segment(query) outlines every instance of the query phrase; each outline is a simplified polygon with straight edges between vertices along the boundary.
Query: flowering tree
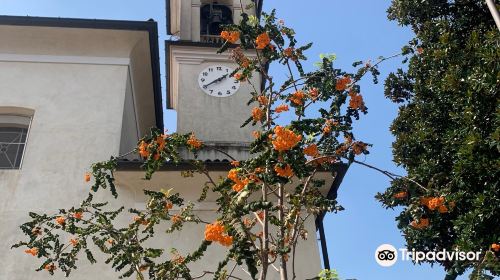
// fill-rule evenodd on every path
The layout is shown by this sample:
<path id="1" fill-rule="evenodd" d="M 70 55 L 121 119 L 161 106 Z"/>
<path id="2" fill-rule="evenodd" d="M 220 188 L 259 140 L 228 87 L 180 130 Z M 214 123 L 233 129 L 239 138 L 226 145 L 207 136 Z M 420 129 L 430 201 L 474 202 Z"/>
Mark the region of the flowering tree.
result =
<path id="1" fill-rule="evenodd" d="M 94 243 L 100 252 L 108 257 L 107 262 L 126 277 L 134 275 L 139 279 L 192 279 L 201 277 L 192 274 L 188 265 L 201 259 L 209 246 L 227 246 L 226 255 L 220 261 L 217 271 L 206 271 L 204 275 L 213 274 L 214 279 L 232 279 L 230 261 L 245 267 L 251 279 L 266 279 L 269 269 L 277 268 L 282 279 L 296 278 L 295 258 L 297 245 L 301 238 L 308 238 L 304 221 L 326 211 L 335 212 L 342 209 L 335 200 L 324 197 L 319 190 L 325 183 L 315 178 L 317 171 L 333 171 L 336 164 L 354 162 L 357 155 L 368 154 L 368 144 L 357 140 L 352 132 L 353 121 L 368 112 L 357 83 L 367 72 L 377 76 L 377 64 L 354 63 L 358 73 L 351 74 L 333 67 L 331 56 L 324 56 L 316 71 L 308 72 L 303 71 L 301 61 L 306 59 L 304 52 L 312 45 L 298 46 L 294 31 L 276 19 L 273 11 L 270 15 L 263 14 L 262 19 L 244 14 L 239 24 L 227 26 L 220 36 L 227 41 L 219 52 L 230 52 L 230 56 L 239 66 L 232 75 L 240 81 L 249 83 L 254 89 L 250 96 L 251 114 L 244 125 L 255 125 L 254 141 L 251 145 L 252 159 L 232 162 L 233 167 L 222 180 L 214 179 L 200 160 L 190 160 L 194 171 L 205 175 L 209 181 L 200 195 L 200 200 L 204 200 L 208 191 L 217 194 L 217 220 L 205 221 L 196 215 L 192 204 L 172 191 L 144 191 L 148 198 L 146 210 L 129 209 L 136 217 L 127 227 L 117 227 L 116 218 L 123 213 L 124 207 L 114 210 L 108 209 L 107 204 L 95 202 L 92 193 L 108 188 L 114 197 L 118 197 L 113 172 L 117 166 L 117 158 L 93 164 L 91 172 L 84 177 L 86 181 L 94 181 L 88 196 L 79 206 L 61 210 L 56 214 L 30 214 L 31 220 L 20 227 L 29 239 L 14 245 L 27 247 L 26 252 L 42 260 L 38 270 L 47 270 L 51 275 L 58 269 L 68 275 L 75 269 L 78 256 L 84 252 L 91 264 L 96 261 L 89 244 Z M 176 163 L 185 162 L 178 153 L 182 148 L 196 154 L 205 147 L 193 134 L 165 134 L 154 128 L 150 135 L 140 140 L 136 151 L 144 161 L 145 178 L 150 179 L 165 162 Z M 164 260 L 168 252 L 163 248 L 149 248 L 144 243 L 154 236 L 159 225 L 168 225 L 167 233 L 181 231 L 186 223 L 206 224 L 203 240 L 195 251 L 182 255 L 177 250 L 171 250 L 172 257 Z M 288 79 L 280 86 L 267 71 L 269 63 L 280 63 L 288 74 Z M 274 123 L 284 111 L 292 111 L 295 117 L 287 126 L 281 126 Z M 263 89 L 251 83 L 251 75 L 261 75 L 267 86 Z M 322 104 L 318 118 L 309 118 L 314 102 Z M 320 279 L 332 279 L 337 277 L 335 273 L 324 273 Z M 247 57 L 244 52 L 255 52 L 256 58 Z M 171 211 L 174 206 L 181 208 L 179 212 Z"/>
<path id="2" fill-rule="evenodd" d="M 406 169 L 413 183 L 400 179 L 394 180 L 390 188 L 377 196 L 385 207 L 403 206 L 402 211 L 397 218 L 398 225 L 406 239 L 408 248 L 421 251 L 448 250 L 481 252 L 479 261 L 453 260 L 436 261 L 447 270 L 447 279 L 454 279 L 468 269 L 472 269 L 471 279 L 494 279 L 491 275 L 500 276 L 500 175 L 498 167 L 499 149 L 499 76 L 500 70 L 499 33 L 484 1 L 480 0 L 449 1 L 441 0 L 423 1 L 407 0 L 394 0 L 389 10 L 389 18 L 411 27 L 417 36 L 405 50 L 409 60 L 408 71 L 398 70 L 386 79 L 386 96 L 395 102 L 403 103 L 391 129 L 396 138 L 393 145 L 395 161 Z"/>

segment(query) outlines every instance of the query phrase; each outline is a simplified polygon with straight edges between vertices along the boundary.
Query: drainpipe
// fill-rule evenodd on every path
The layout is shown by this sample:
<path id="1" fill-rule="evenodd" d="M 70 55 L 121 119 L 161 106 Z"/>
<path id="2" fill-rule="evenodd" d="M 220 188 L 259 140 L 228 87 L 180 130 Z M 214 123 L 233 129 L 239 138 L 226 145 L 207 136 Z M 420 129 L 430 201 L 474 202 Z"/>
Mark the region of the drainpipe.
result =
<path id="1" fill-rule="evenodd" d="M 318 232 L 319 230 L 321 248 L 323 260 L 324 269 L 326 269 L 330 270 L 330 265 L 326 240 L 324 229 L 323 218 L 324 218 L 324 214 L 323 213 L 320 219 L 319 218 L 318 227 Z"/>

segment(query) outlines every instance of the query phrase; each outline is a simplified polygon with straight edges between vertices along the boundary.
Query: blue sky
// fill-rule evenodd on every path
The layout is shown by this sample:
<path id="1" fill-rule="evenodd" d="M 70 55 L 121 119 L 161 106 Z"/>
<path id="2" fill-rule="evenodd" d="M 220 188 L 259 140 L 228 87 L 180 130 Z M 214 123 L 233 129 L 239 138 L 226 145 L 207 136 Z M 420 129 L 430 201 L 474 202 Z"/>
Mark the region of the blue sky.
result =
<path id="1" fill-rule="evenodd" d="M 327 237 L 331 266 L 337 269 L 343 279 L 408 279 L 444 279 L 444 271 L 438 266 L 432 268 L 428 265 L 416 266 L 407 262 L 399 262 L 391 268 L 380 267 L 374 260 L 374 250 L 383 243 L 393 244 L 397 248 L 404 246 L 404 240 L 397 228 L 394 219 L 398 211 L 386 210 L 373 198 L 376 193 L 384 190 L 390 182 L 381 174 L 363 167 L 354 165 L 349 170 L 339 191 L 339 202 L 347 209 L 341 213 L 328 215 L 325 219 L 325 228 Z M 263 8 L 268 11 L 273 8 L 278 9 L 278 17 L 284 19 L 287 25 L 295 28 L 301 43 L 314 42 L 313 48 L 307 52 L 309 59 L 305 67 L 310 69 L 320 53 L 336 53 L 338 58 L 335 63 L 337 67 L 349 70 L 353 61 L 375 59 L 381 55 L 387 56 L 398 52 L 401 46 L 412 38 L 411 31 L 387 20 L 386 10 L 390 4 L 390 0 L 330 0 L 286 1 L 268 0 Z M 0 14 L 7 15 L 64 17 L 132 20 L 146 20 L 151 18 L 157 21 L 159 26 L 162 84 L 165 88 L 164 53 L 163 41 L 167 39 L 165 24 L 165 2 L 161 0 L 71 0 L 0 0 Z M 383 98 L 383 81 L 387 74 L 401 66 L 400 59 L 394 59 L 381 65 L 381 83 L 375 86 L 369 77 L 361 82 L 362 93 L 370 112 L 354 125 L 357 138 L 374 145 L 365 161 L 386 170 L 401 174 L 405 173 L 392 162 L 391 144 L 393 139 L 388 129 L 397 112 L 397 106 Z M 165 115 L 166 127 L 171 131 L 175 131 L 175 112 L 167 111 Z M 280 76 L 279 69 L 271 68 L 272 75 Z"/>

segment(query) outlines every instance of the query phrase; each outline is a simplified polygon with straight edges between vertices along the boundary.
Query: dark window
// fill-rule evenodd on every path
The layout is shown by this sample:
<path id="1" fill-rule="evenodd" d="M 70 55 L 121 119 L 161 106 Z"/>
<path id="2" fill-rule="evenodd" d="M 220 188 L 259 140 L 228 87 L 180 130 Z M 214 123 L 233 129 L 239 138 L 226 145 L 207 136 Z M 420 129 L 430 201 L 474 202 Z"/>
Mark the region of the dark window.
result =
<path id="1" fill-rule="evenodd" d="M 29 126 L 31 119 L 31 117 L 7 115 L 0 115 L 0 169 L 19 169 L 21 165 L 22 160 L 27 138 Z"/>
<path id="2" fill-rule="evenodd" d="M 200 16 L 200 35 L 220 35 L 223 25 L 231 24 L 233 23 L 232 12 L 230 8 L 224 5 L 216 4 L 206 4 L 201 7 Z"/>

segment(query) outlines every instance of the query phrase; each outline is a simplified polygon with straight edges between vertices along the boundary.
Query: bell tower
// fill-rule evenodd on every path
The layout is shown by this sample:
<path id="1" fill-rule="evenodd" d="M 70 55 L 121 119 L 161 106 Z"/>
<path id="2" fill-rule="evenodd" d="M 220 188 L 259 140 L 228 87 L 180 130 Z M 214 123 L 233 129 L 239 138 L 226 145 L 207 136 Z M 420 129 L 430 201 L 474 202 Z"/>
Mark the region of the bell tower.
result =
<path id="1" fill-rule="evenodd" d="M 194 132 L 198 138 L 204 142 L 207 148 L 199 154 L 199 159 L 218 161 L 230 159 L 225 155 L 216 150 L 221 150 L 239 160 L 248 158 L 248 145 L 253 141 L 252 132 L 255 128 L 248 126 L 241 128 L 241 126 L 250 115 L 251 110 L 246 104 L 250 100 L 253 89 L 248 82 L 238 82 L 230 75 L 237 67 L 236 63 L 229 59 L 229 53 L 217 54 L 217 50 L 224 44 L 224 40 L 220 38 L 220 33 L 224 24 L 238 23 L 242 18 L 241 13 L 252 15 L 260 14 L 261 1 L 241 0 L 167 0 L 167 30 L 173 39 L 166 41 L 167 97 L 167 108 L 177 110 L 177 132 L 182 133 Z M 250 82 L 257 87 L 261 84 L 259 75 L 255 75 Z M 255 53 L 248 52 L 247 56 L 254 57 Z"/>

